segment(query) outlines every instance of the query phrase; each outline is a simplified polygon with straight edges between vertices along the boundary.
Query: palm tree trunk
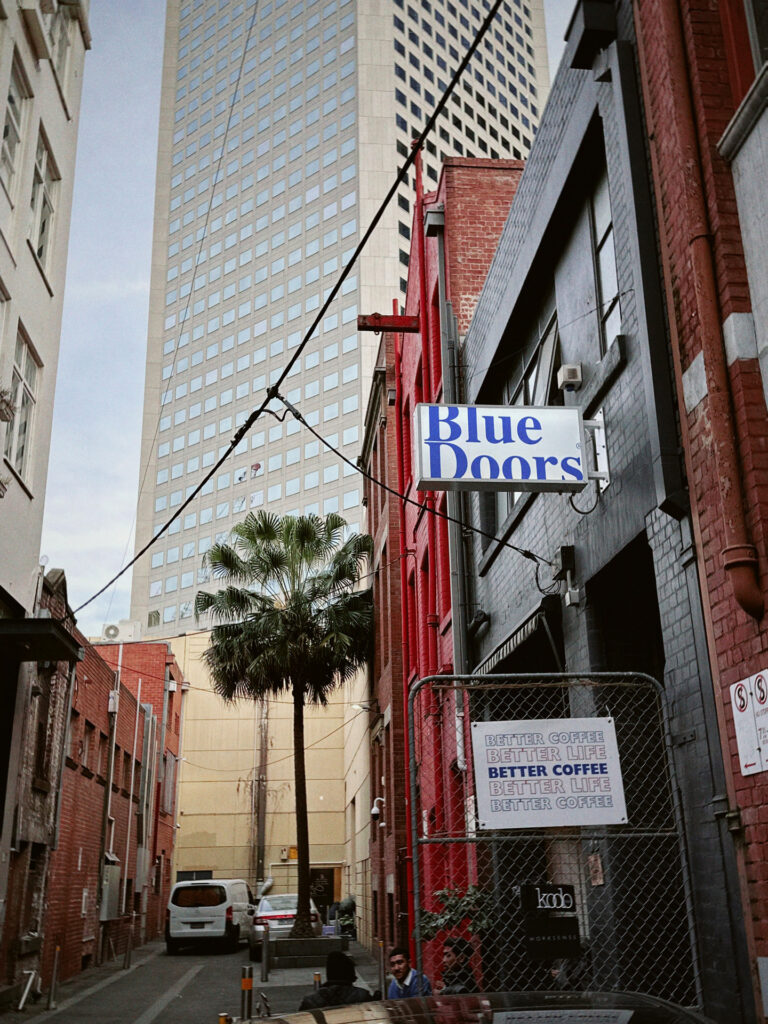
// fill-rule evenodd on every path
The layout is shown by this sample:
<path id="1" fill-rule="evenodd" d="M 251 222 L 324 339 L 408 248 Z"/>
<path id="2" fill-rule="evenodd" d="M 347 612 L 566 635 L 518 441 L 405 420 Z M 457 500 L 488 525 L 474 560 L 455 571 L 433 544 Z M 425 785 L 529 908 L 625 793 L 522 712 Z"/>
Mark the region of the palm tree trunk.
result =
<path id="1" fill-rule="evenodd" d="M 298 861 L 298 901 L 296 919 L 291 932 L 291 937 L 313 937 L 310 915 L 310 858 L 308 828 L 308 812 L 305 765 L 304 734 L 304 684 L 299 682 L 293 682 L 293 720 L 295 799 Z"/>

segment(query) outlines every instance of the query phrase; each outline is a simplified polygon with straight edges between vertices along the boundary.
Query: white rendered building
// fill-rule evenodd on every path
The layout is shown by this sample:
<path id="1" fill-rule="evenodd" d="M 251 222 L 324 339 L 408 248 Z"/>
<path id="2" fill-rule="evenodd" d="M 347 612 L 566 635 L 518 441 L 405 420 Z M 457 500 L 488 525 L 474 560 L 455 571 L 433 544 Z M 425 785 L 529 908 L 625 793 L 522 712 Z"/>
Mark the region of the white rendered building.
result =
<path id="1" fill-rule="evenodd" d="M 193 490 L 289 360 L 396 176 L 397 168 L 452 76 L 491 5 L 483 0 L 168 0 L 158 160 L 154 237 L 136 549 L 141 549 Z M 193 603 L 197 590 L 208 583 L 201 556 L 250 510 L 266 507 L 281 512 L 341 512 L 354 529 L 363 527 L 360 478 L 293 420 L 264 415 L 200 494 L 133 569 L 132 614 L 148 637 L 194 630 Z M 375 352 L 375 337 L 356 332 L 357 312 L 388 312 L 403 289 L 410 237 L 412 182 L 405 183 L 283 387 L 283 393 L 335 445 L 354 461 L 359 451 L 362 418 Z M 425 189 L 436 184 L 441 156 L 524 157 L 532 140 L 548 84 L 542 0 L 506 0 L 425 148 Z"/>

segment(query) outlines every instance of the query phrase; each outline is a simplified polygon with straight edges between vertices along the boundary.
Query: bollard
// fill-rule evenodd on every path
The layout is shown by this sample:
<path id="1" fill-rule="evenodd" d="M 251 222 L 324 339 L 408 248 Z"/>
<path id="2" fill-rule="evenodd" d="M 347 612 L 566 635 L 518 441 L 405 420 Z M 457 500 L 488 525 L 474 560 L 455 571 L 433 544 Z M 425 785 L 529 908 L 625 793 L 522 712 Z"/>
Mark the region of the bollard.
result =
<path id="1" fill-rule="evenodd" d="M 252 966 L 242 966 L 241 989 L 241 1018 L 244 1020 L 250 1020 L 252 1013 L 253 972 Z"/>
<path id="2" fill-rule="evenodd" d="M 321 982 L 321 972 L 315 971 L 313 974 L 313 981 L 315 990 L 319 989 Z"/>
<path id="3" fill-rule="evenodd" d="M 384 944 L 383 940 L 379 939 L 378 941 L 379 949 L 379 988 L 383 998 L 386 998 L 386 974 L 385 967 Z"/>
<path id="4" fill-rule="evenodd" d="M 56 1008 L 55 998 L 58 979 L 58 973 L 60 950 L 60 945 L 56 944 L 54 958 L 51 982 L 47 1002 L 46 1009 L 51 1010 Z"/>
<path id="5" fill-rule="evenodd" d="M 218 1024 L 232 1024 L 232 1017 L 226 1012 L 220 1012 L 218 1015 Z"/>
<path id="6" fill-rule="evenodd" d="M 269 957 L 270 953 L 269 938 L 269 926 L 267 921 L 265 921 L 263 927 L 262 951 L 261 966 L 261 972 L 260 977 L 262 982 L 267 982 L 269 979 Z"/>
<path id="7" fill-rule="evenodd" d="M 131 965 L 131 960 L 134 932 L 135 912 L 132 912 L 128 931 L 126 949 L 123 964 L 123 970 L 129 969 Z"/>

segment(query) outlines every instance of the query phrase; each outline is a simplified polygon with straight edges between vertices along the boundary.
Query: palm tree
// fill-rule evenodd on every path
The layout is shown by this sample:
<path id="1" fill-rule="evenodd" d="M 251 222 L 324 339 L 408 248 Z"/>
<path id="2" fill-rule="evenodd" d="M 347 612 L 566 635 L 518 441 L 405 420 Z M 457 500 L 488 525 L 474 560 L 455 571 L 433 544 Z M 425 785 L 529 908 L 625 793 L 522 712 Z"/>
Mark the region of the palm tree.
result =
<path id="1" fill-rule="evenodd" d="M 283 517 L 260 510 L 232 528 L 233 544 L 217 544 L 209 550 L 206 560 L 214 578 L 225 585 L 217 593 L 197 593 L 196 615 L 210 614 L 215 624 L 205 656 L 217 692 L 229 702 L 242 698 L 258 699 L 271 694 L 291 693 L 293 705 L 294 768 L 298 861 L 298 906 L 292 937 L 312 936 L 310 916 L 310 866 L 305 765 L 303 708 L 307 704 L 325 705 L 333 688 L 350 677 L 368 659 L 373 623 L 371 590 L 355 590 L 372 547 L 369 535 L 354 535 L 343 541 L 346 523 L 340 515 Z"/>

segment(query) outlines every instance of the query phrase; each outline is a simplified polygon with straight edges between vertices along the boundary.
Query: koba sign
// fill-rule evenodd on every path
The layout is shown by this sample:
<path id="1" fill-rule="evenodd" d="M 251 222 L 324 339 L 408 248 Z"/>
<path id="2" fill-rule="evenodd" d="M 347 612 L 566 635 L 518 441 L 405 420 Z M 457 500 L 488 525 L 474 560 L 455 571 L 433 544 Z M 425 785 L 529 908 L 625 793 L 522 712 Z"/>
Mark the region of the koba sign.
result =
<path id="1" fill-rule="evenodd" d="M 414 463 L 417 488 L 431 490 L 450 490 L 579 491 L 587 484 L 588 476 L 584 455 L 586 450 L 583 421 L 579 408 L 564 407 L 468 406 L 418 404 L 414 413 Z"/>

